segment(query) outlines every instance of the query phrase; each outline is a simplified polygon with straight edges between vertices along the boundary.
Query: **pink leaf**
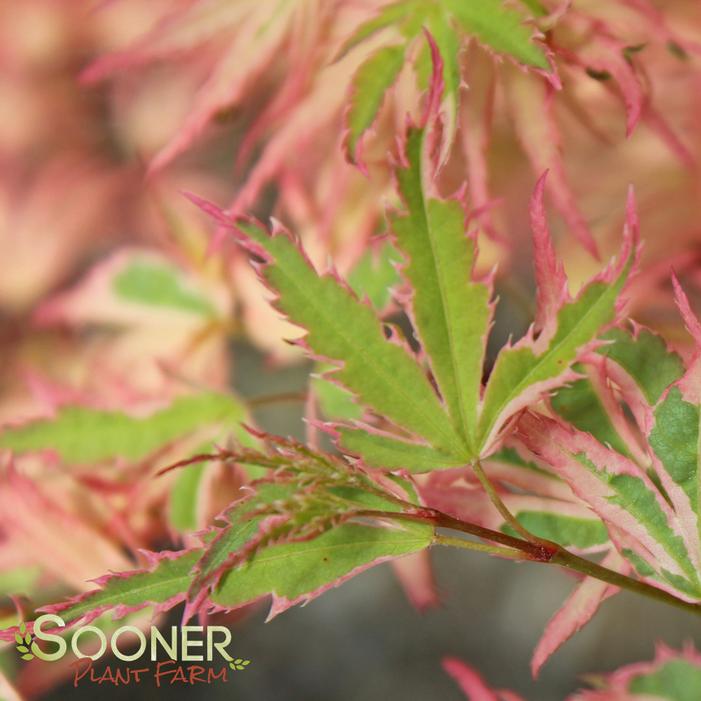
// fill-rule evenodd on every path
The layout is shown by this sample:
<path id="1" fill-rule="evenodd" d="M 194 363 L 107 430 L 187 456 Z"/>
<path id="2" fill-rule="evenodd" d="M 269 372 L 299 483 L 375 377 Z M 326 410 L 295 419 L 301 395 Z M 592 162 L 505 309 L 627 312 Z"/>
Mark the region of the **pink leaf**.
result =
<path id="1" fill-rule="evenodd" d="M 411 603 L 420 611 L 436 607 L 439 603 L 429 550 L 425 550 L 391 561 L 393 569 Z"/>
<path id="2" fill-rule="evenodd" d="M 694 155 L 675 132 L 664 115 L 650 104 L 648 104 L 644 112 L 643 117 L 645 123 L 666 145 L 672 154 L 676 156 L 682 165 L 693 171 L 696 166 L 696 158 Z"/>
<path id="3" fill-rule="evenodd" d="M 592 39 L 588 44 L 578 55 L 583 65 L 609 75 L 615 80 L 621 92 L 626 110 L 626 136 L 630 137 L 640 119 L 643 111 L 644 97 L 641 84 L 630 62 L 625 56 L 624 52 L 626 45 L 608 35 L 603 27 L 598 26 Z"/>
<path id="4" fill-rule="evenodd" d="M 152 25 L 135 41 L 127 47 L 102 56 L 86 68 L 80 76 L 81 80 L 88 83 L 100 81 L 119 71 L 134 69 L 160 59 L 175 57 L 195 48 L 204 49 L 210 41 L 225 30 L 243 25 L 247 16 L 261 5 L 251 0 L 242 0 L 236 3 L 205 3 L 188 0 L 173 0 L 164 5 L 168 10 L 160 17 L 154 17 Z"/>
<path id="5" fill-rule="evenodd" d="M 493 117 L 493 106 L 495 95 L 495 84 L 494 65 L 473 43 L 468 49 L 469 55 L 466 68 L 469 88 L 466 94 L 462 110 L 461 139 L 467 167 L 467 178 L 472 208 L 479 213 L 477 217 L 486 234 L 492 238 L 500 238 L 497 233 L 491 220 L 490 212 L 492 201 L 489 191 L 487 153 L 490 140 Z"/>
<path id="6" fill-rule="evenodd" d="M 520 420 L 518 430 L 519 437 L 527 447 L 538 455 L 558 474 L 569 483 L 575 493 L 599 515 L 607 525 L 612 525 L 631 535 L 645 547 L 657 560 L 653 565 L 681 575 L 680 566 L 634 515 L 611 500 L 612 488 L 579 461 L 576 457 L 582 457 L 591 462 L 597 469 L 611 475 L 627 475 L 639 479 L 654 496 L 657 507 L 665 516 L 670 528 L 675 535 L 681 535 L 678 520 L 668 503 L 661 496 L 643 469 L 630 460 L 603 446 L 590 435 L 542 415 L 527 413 Z"/>
<path id="7" fill-rule="evenodd" d="M 548 623 L 544 632 L 534 652 L 531 664 L 533 678 L 537 677 L 542 666 L 555 651 L 585 625 L 589 622 L 603 601 L 618 592 L 617 588 L 599 580 L 589 577 L 585 577 L 559 610 Z M 616 551 L 612 550 L 607 555 L 602 562 L 603 566 L 616 571 L 625 573 L 629 569 L 629 565 Z"/>
<path id="8" fill-rule="evenodd" d="M 443 131 L 444 121 L 441 111 L 441 105 L 445 88 L 443 73 L 444 63 L 437 45 L 434 39 L 428 30 L 423 30 L 429 44 L 432 64 L 432 72 L 423 116 L 420 124 L 420 128 L 427 128 L 427 151 L 432 162 L 431 172 L 434 173 L 443 165 L 449 154 L 450 143 L 446 142 Z"/>
<path id="9" fill-rule="evenodd" d="M 245 184 L 237 194 L 228 210 L 236 217 L 249 210 L 266 184 L 282 170 L 288 159 L 294 160 L 294 154 L 309 153 L 308 146 L 319 139 L 319 134 L 340 117 L 341 111 L 346 99 L 347 75 L 356 71 L 359 65 L 367 55 L 367 51 L 352 52 L 341 61 L 327 67 L 321 72 L 311 90 L 293 105 L 294 111 L 280 115 L 276 125 L 277 129 L 266 145 L 255 164 L 247 176 Z"/>
<path id="10" fill-rule="evenodd" d="M 567 281 L 562 264 L 556 257 L 553 244 L 548 227 L 544 205 L 544 192 L 547 175 L 547 171 L 539 178 L 531 200 L 530 215 L 533 235 L 535 273 L 537 288 L 537 307 L 535 321 L 536 328 L 549 337 L 554 329 L 550 328 L 557 323 L 557 313 L 563 304 L 569 300 Z"/>
<path id="11" fill-rule="evenodd" d="M 0 529 L 8 540 L 30 557 L 33 564 L 39 564 L 43 570 L 76 590 L 89 589 L 88 580 L 99 573 L 113 568 L 124 569 L 129 568 L 129 562 L 119 547 L 95 527 L 59 503 L 61 494 L 65 493 L 66 501 L 70 502 L 68 490 L 63 491 L 58 480 L 53 486 L 56 499 L 51 499 L 29 478 L 21 474 L 12 465 L 1 475 L 2 483 L 0 490 Z"/>
<path id="12" fill-rule="evenodd" d="M 701 323 L 692 309 L 688 298 L 680 284 L 678 279 L 674 273 L 672 273 L 672 280 L 675 302 L 684 321 L 685 326 L 687 330 L 693 338 L 697 346 L 701 346 Z"/>
<path id="13" fill-rule="evenodd" d="M 194 98 L 194 102 L 184 122 L 177 133 L 154 157 L 149 167 L 149 172 L 153 173 L 167 166 L 174 158 L 187 149 L 205 129 L 219 111 L 236 105 L 250 88 L 262 75 L 279 54 L 294 4 L 286 4 L 271 18 L 267 9 L 254 15 L 240 27 L 238 39 L 218 61 L 211 74 Z"/>
<path id="14" fill-rule="evenodd" d="M 504 690 L 494 691 L 489 687 L 481 676 L 472 668 L 457 658 L 448 657 L 443 660 L 443 668 L 453 679 L 464 693 L 469 701 L 522 701 L 521 697 L 509 691 Z"/>
<path id="15" fill-rule="evenodd" d="M 590 353 L 583 360 L 589 368 L 588 378 L 597 397 L 601 403 L 615 431 L 622 440 L 634 460 L 640 464 L 647 462 L 649 458 L 639 442 L 639 434 L 631 425 L 626 415 L 618 394 L 614 392 L 611 382 L 615 375 L 624 374 L 622 370 L 612 373 L 611 368 L 614 363 L 609 358 L 598 353 Z M 640 394 L 632 399 L 636 402 L 641 401 L 647 404 Z M 627 401 L 628 392 L 621 392 L 621 396 Z M 636 417 L 641 412 L 631 409 Z M 634 383 L 626 373 L 626 381 Z M 650 406 L 648 410 L 651 416 Z"/>
<path id="16" fill-rule="evenodd" d="M 549 171 L 548 190 L 555 206 L 565 220 L 573 234 L 594 258 L 599 259 L 599 252 L 590 230 L 582 214 L 578 208 L 567 178 L 561 152 L 560 134 L 553 112 L 553 89 L 542 79 L 536 76 L 524 74 L 515 68 L 504 72 L 506 89 L 516 132 L 534 170 L 539 176 L 545 171 Z"/>
<path id="17" fill-rule="evenodd" d="M 443 660 L 443 668 L 454 680 L 465 694 L 469 701 L 500 701 L 495 693 L 489 688 L 484 680 L 475 670 L 456 658 L 448 657 Z"/>

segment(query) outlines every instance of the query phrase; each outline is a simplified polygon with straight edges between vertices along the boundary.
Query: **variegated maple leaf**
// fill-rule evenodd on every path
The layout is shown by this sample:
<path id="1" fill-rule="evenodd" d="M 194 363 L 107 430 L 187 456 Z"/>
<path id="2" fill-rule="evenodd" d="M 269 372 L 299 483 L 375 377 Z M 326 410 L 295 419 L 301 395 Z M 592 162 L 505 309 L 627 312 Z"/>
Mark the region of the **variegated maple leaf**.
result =
<path id="1" fill-rule="evenodd" d="M 698 350 L 687 366 L 657 335 L 636 325 L 632 332 L 617 328 L 604 336 L 608 344 L 586 357 L 581 378 L 552 397 L 550 413 L 529 411 L 519 419 L 516 440 L 533 453 L 539 465 L 564 481 L 606 528 L 611 544 L 606 565 L 621 572 L 632 572 L 641 580 L 692 604 L 701 601 L 701 560 L 698 491 L 698 433 L 699 429 Z M 586 578 L 550 624 L 534 655 L 533 670 L 536 674 L 549 655 L 565 640 L 591 618 L 601 602 L 617 590 L 600 582 Z M 701 327 L 675 278 L 677 302 L 698 348 L 701 341 Z"/>
<path id="2" fill-rule="evenodd" d="M 620 297 L 636 257 L 637 225 L 630 200 L 623 248 L 619 258 L 571 299 L 561 267 L 557 264 L 545 221 L 542 178 L 532 204 L 539 309 L 536 323 L 518 343 L 502 348 L 483 388 L 485 348 L 492 317 L 491 278 L 479 279 L 473 274 L 477 255 L 475 232 L 465 231 L 466 212 L 460 200 L 445 200 L 433 195 L 435 117 L 442 89 L 441 62 L 434 51 L 436 71 L 423 125 L 408 129 L 396 178 L 404 209 L 389 216 L 397 248 L 405 260 L 401 275 L 412 291 L 400 301 L 411 320 L 421 352 L 418 356 L 394 328 L 383 324 L 370 307 L 355 296 L 344 281 L 333 274 L 318 275 L 295 240 L 276 223 L 271 234 L 254 220 L 232 219 L 218 208 L 193 196 L 193 200 L 214 217 L 220 226 L 230 228 L 241 247 L 250 253 L 263 281 L 277 297 L 275 305 L 291 322 L 307 330 L 302 343 L 310 354 L 335 367 L 326 376 L 349 390 L 367 414 L 367 421 L 326 427 L 335 433 L 341 450 L 379 468 L 420 472 L 465 466 L 494 452 L 508 432 L 510 419 L 544 395 L 577 377 L 572 364 L 599 345 L 598 336 L 620 318 Z"/>
<path id="3" fill-rule="evenodd" d="M 483 386 L 485 349 L 492 316 L 491 280 L 475 277 L 476 236 L 465 229 L 467 214 L 460 199 L 444 200 L 435 193 L 436 137 L 442 88 L 441 61 L 434 50 L 435 71 L 422 124 L 408 128 L 395 178 L 405 208 L 389 215 L 398 254 L 403 257 L 402 280 L 407 291 L 396 299 L 412 320 L 421 352 L 416 352 L 335 274 L 318 275 L 296 242 L 277 225 L 272 235 L 253 220 L 233 220 L 208 202 L 195 200 L 233 233 L 266 283 L 277 294 L 276 307 L 308 332 L 302 343 L 317 357 L 335 368 L 326 375 L 346 388 L 365 413 L 362 421 L 332 426 L 342 452 L 356 460 L 328 456 L 291 442 L 270 440 L 269 452 L 236 450 L 217 457 L 268 469 L 272 474 L 254 483 L 252 493 L 227 509 L 213 532 L 196 549 L 159 557 L 147 569 L 104 579 L 101 589 L 53 609 L 72 620 L 89 619 L 110 608 L 121 614 L 150 604 L 162 609 L 187 600 L 186 615 L 212 607 L 235 608 L 272 594 L 272 614 L 317 595 L 377 562 L 423 551 L 435 541 L 435 524 L 446 523 L 432 510 L 426 511 L 411 482 L 390 474 L 396 470 L 420 473 L 478 466 L 481 458 L 491 458 L 513 475 L 521 466 L 501 450 L 519 413 L 578 376 L 572 366 L 601 346 L 598 337 L 621 316 L 620 297 L 636 258 L 637 225 L 630 202 L 625 242 L 620 257 L 571 299 L 562 267 L 557 263 L 545 220 L 541 179 L 532 204 L 539 309 L 534 325 L 518 343 L 502 348 Z M 556 513 L 558 534 L 585 521 L 593 530 L 589 540 L 576 527 L 569 530 L 573 547 L 587 553 L 601 549 L 602 537 L 592 513 L 573 498 Z M 547 504 L 525 498 L 509 500 L 520 517 L 547 512 Z M 555 551 L 539 542 L 525 544 L 534 558 L 548 561 Z M 474 533 L 512 545 L 520 540 L 479 528 Z"/>
<path id="4" fill-rule="evenodd" d="M 534 536 L 558 543 L 572 553 L 601 557 L 600 563 L 608 570 L 637 578 L 690 603 L 689 610 L 698 609 L 698 508 L 694 500 L 695 458 L 697 431 L 693 403 L 684 404 L 680 387 L 690 388 L 695 359 L 686 371 L 681 357 L 650 331 L 634 324 L 631 331 L 620 326 L 602 335 L 603 346 L 585 356 L 583 364 L 574 366 L 580 378 L 557 391 L 536 413 L 531 409 L 518 421 L 518 430 L 501 450 L 482 462 L 492 481 L 492 487 L 515 520 Z M 426 503 L 457 518 L 504 532 L 513 532 L 513 526 L 481 490 L 477 478 L 460 470 L 432 474 L 420 490 Z M 593 617 L 601 603 L 619 590 L 610 581 L 585 576 L 547 626 L 532 658 L 534 676 L 551 655 Z M 680 306 L 689 327 L 696 335 L 699 328 L 679 287 Z"/>

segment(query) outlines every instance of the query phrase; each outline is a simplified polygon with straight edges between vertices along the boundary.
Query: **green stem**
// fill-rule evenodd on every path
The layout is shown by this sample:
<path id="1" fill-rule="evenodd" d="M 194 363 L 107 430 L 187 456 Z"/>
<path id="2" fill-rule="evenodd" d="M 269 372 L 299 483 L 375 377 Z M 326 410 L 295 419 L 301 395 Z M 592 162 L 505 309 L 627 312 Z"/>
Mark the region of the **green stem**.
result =
<path id="1" fill-rule="evenodd" d="M 358 511 L 354 514 L 359 517 L 378 518 L 426 523 L 430 523 L 434 526 L 462 532 L 481 539 L 497 543 L 522 552 L 532 561 L 550 561 L 558 546 L 547 548 L 539 544 L 529 542 L 513 536 L 454 518 L 437 510 L 425 508 L 409 512 L 400 512 L 365 510 Z"/>
<path id="2" fill-rule="evenodd" d="M 524 560 L 530 559 L 528 555 L 517 549 L 491 545 L 451 536 L 436 534 L 433 541 L 435 544 L 481 552 L 517 560 Z"/>
<path id="3" fill-rule="evenodd" d="M 522 559 L 545 564 L 555 564 L 618 587 L 697 615 L 701 615 L 701 604 L 687 602 L 659 588 L 615 571 L 576 555 L 549 541 L 536 543 L 457 519 L 435 509 L 425 508 L 410 512 L 363 511 L 356 514 L 362 516 L 429 523 L 436 527 L 457 531 L 506 546 L 505 548 L 490 546 L 483 548 L 474 547 L 475 543 L 462 539 L 436 535 L 434 542 L 464 549 L 480 550 L 513 558 L 513 551 L 522 552 Z"/>
<path id="4" fill-rule="evenodd" d="M 546 546 L 555 545 L 550 542 L 539 538 L 527 530 L 517 519 L 511 512 L 501 498 L 493 484 L 485 472 L 479 460 L 476 460 L 473 465 L 473 469 L 481 485 L 487 494 L 491 502 L 505 521 L 522 537 L 530 542 Z"/>
<path id="5" fill-rule="evenodd" d="M 632 578 L 602 566 L 596 563 L 573 554 L 561 548 L 553 557 L 551 562 L 605 582 L 625 590 L 633 592 L 697 615 L 701 615 L 701 605 L 682 600 L 663 590 L 641 581 Z"/>

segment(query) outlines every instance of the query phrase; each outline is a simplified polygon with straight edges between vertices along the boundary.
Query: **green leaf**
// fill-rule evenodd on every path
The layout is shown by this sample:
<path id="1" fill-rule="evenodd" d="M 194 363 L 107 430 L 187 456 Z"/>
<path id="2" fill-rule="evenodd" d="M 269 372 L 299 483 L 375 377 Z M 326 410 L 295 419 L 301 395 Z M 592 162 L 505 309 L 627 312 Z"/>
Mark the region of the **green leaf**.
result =
<path id="1" fill-rule="evenodd" d="M 169 406 L 143 418 L 116 411 L 104 411 L 74 406 L 62 408 L 54 418 L 33 421 L 15 428 L 6 428 L 0 435 L 0 447 L 21 453 L 49 450 L 55 451 L 65 462 L 83 464 L 122 457 L 132 461 L 143 459 L 164 445 L 202 428 L 216 424 L 223 424 L 240 433 L 239 423 L 246 418 L 244 406 L 231 395 L 206 392 L 201 394 L 179 397 Z"/>
<path id="2" fill-rule="evenodd" d="M 0 573 L 0 596 L 19 594 L 28 595 L 32 592 L 40 577 L 41 569 L 39 566 L 26 566 L 9 569 Z"/>
<path id="3" fill-rule="evenodd" d="M 376 16 L 362 23 L 344 43 L 334 59 L 337 61 L 344 57 L 348 52 L 380 31 L 407 18 L 410 14 L 419 11 L 418 3 L 405 0 L 389 4 L 380 9 Z"/>
<path id="4" fill-rule="evenodd" d="M 114 292 L 121 298 L 129 301 L 151 306 L 172 308 L 206 317 L 216 317 L 216 310 L 206 298 L 188 286 L 183 274 L 176 266 L 165 263 L 158 263 L 147 261 L 135 261 L 117 275 L 113 281 Z"/>
<path id="5" fill-rule="evenodd" d="M 267 283 L 281 295 L 277 305 L 293 322 L 308 330 L 306 341 L 314 352 L 333 361 L 342 362 L 342 366 L 333 376 L 357 395 L 361 401 L 400 426 L 426 439 L 439 449 L 459 454 L 465 450 L 459 436 L 447 420 L 439 401 L 424 372 L 407 350 L 387 340 L 382 326 L 370 307 L 359 302 L 334 278 L 328 275 L 319 277 L 291 239 L 283 234 L 271 235 L 255 225 L 240 223 L 239 228 L 271 258 L 262 273 Z"/>
<path id="6" fill-rule="evenodd" d="M 602 521 L 598 519 L 588 519 L 549 512 L 525 511 L 517 511 L 514 515 L 520 524 L 536 536 L 556 542 L 565 547 L 571 547 L 586 549 L 598 545 L 603 545 L 609 541 L 608 531 Z M 518 536 L 514 529 L 507 525 L 503 525 L 501 530 L 511 535 Z"/>
<path id="7" fill-rule="evenodd" d="M 470 282 L 475 259 L 474 242 L 466 236 L 464 224 L 465 213 L 458 202 L 424 198 L 425 182 L 428 176 L 423 169 L 423 130 L 410 129 L 406 146 L 407 167 L 397 170 L 398 187 L 407 209 L 406 214 L 394 216 L 391 221 L 400 249 L 407 254 L 408 260 L 404 273 L 414 287 L 413 308 L 417 330 L 454 424 L 474 453 L 475 432 L 477 421 L 483 362 L 490 319 L 489 290 L 486 285 Z"/>
<path id="8" fill-rule="evenodd" d="M 596 281 L 588 285 L 576 299 L 563 305 L 557 315 L 557 328 L 546 348 L 539 353 L 534 353 L 532 343 L 521 343 L 500 352 L 486 387 L 479 431 L 479 446 L 483 447 L 491 442 L 497 429 L 513 412 L 515 408 L 528 403 L 565 373 L 576 359 L 582 348 L 595 339 L 602 329 L 614 320 L 616 301 L 626 281 L 634 256 L 632 252 L 618 277 L 610 282 Z"/>
<path id="9" fill-rule="evenodd" d="M 615 328 L 604 334 L 601 338 L 611 342 L 598 350 L 598 352 L 620 365 L 639 387 L 648 403 L 653 406 L 666 388 L 681 378 L 684 371 L 683 363 L 678 354 L 670 350 L 663 339 L 647 329 L 639 329 L 635 335 L 623 329 Z"/>
<path id="10" fill-rule="evenodd" d="M 460 58 L 461 39 L 455 30 L 448 14 L 437 7 L 430 10 L 427 19 L 428 28 L 438 48 L 443 64 L 443 77 L 445 96 L 451 103 L 451 109 L 456 111 L 459 98 L 459 93 L 462 80 L 461 73 Z"/>
<path id="11" fill-rule="evenodd" d="M 391 290 L 402 280 L 396 266 L 401 260 L 401 255 L 388 240 L 376 248 L 371 246 L 361 257 L 349 273 L 347 279 L 348 283 L 359 298 L 367 297 L 374 308 L 379 312 L 383 311 L 391 301 Z"/>
<path id="12" fill-rule="evenodd" d="M 684 400 L 678 387 L 673 387 L 655 410 L 655 424 L 650 433 L 649 438 L 650 445 L 673 481 L 679 485 L 688 498 L 691 509 L 698 520 L 699 506 L 699 420 L 700 416 L 699 407 Z"/>
<path id="13" fill-rule="evenodd" d="M 370 466 L 388 470 L 405 469 L 411 472 L 425 472 L 438 469 L 444 469 L 465 466 L 465 460 L 439 452 L 429 446 L 408 442 L 382 435 L 371 433 L 361 429 L 353 429 L 345 427 L 339 427 L 340 444 L 342 449 L 353 455 L 362 456 L 364 462 Z"/>
<path id="14" fill-rule="evenodd" d="M 218 579 L 230 559 L 240 551 L 258 535 L 262 517 L 258 516 L 246 519 L 246 515 L 253 507 L 247 503 L 245 509 L 233 509 L 234 513 L 229 515 L 230 525 L 226 526 L 214 540 L 198 561 L 195 575 L 188 587 L 189 597 L 194 599 L 202 588 L 208 585 L 211 578 Z M 280 497 L 289 496 L 289 487 L 280 485 Z M 266 485 L 271 488 L 279 485 Z M 257 496 L 261 496 L 259 488 Z"/>
<path id="15" fill-rule="evenodd" d="M 365 60 L 354 77 L 347 120 L 348 132 L 346 143 L 348 157 L 351 162 L 358 161 L 357 152 L 359 140 L 375 119 L 387 90 L 400 72 L 406 51 L 425 28 L 432 34 L 441 55 L 443 65 L 442 76 L 444 85 L 445 145 L 452 143 L 456 131 L 461 82 L 460 51 L 462 40 L 461 32 L 472 35 L 496 51 L 510 55 L 523 63 L 549 70 L 549 65 L 543 52 L 532 40 L 533 29 L 524 26 L 521 14 L 513 9 L 505 8 L 500 0 L 482 0 L 477 5 L 463 0 L 409 1 L 389 4 L 375 17 L 360 26 L 345 43 L 338 55 L 340 57 L 379 31 L 393 25 L 406 39 L 402 46 L 383 46 Z M 415 65 L 421 87 L 426 87 L 431 62 L 427 48 L 423 46 Z"/>
<path id="16" fill-rule="evenodd" d="M 327 542 L 326 534 L 335 533 L 348 535 L 343 543 L 337 543 L 341 559 L 324 555 L 318 573 L 332 578 L 324 584 L 333 584 L 336 576 L 344 576 L 361 567 L 429 545 L 432 539 L 432 527 L 421 524 L 401 523 L 386 528 L 383 520 L 376 526 L 337 526 L 345 518 L 367 517 L 379 510 L 381 519 L 416 503 L 412 485 L 403 479 L 392 480 L 404 491 L 409 502 L 400 499 L 394 487 L 389 488 L 386 481 L 375 482 L 368 473 L 354 468 L 335 456 L 313 451 L 294 441 L 272 438 L 265 445 L 266 451 L 242 449 L 236 454 L 241 461 L 255 460 L 273 470 L 271 476 L 254 484 L 254 490 L 232 505 L 225 515 L 226 526 L 208 533 L 205 550 L 167 557 L 147 571 L 128 573 L 107 577 L 101 590 L 87 594 L 75 602 L 54 608 L 55 612 L 67 612 L 73 619 L 83 616 L 89 619 L 110 608 L 121 614 L 148 605 L 167 608 L 187 598 L 190 602 L 185 614 L 197 610 L 206 597 L 224 605 L 239 605 L 229 600 L 210 596 L 210 591 L 232 572 L 240 573 L 248 587 L 262 586 L 257 576 L 263 565 L 263 587 L 273 575 L 285 583 L 287 574 L 306 565 L 322 548 L 313 544 Z M 270 553 L 290 552 L 291 566 L 269 568 Z M 309 593 L 315 595 L 320 593 L 315 586 Z M 365 535 L 359 543 L 357 534 Z M 368 543 L 368 534 L 375 538 Z M 276 588 L 264 593 L 279 592 Z"/>
<path id="17" fill-rule="evenodd" d="M 230 573 L 240 573 L 247 587 L 267 586 L 271 576 L 284 578 L 287 572 L 307 565 L 310 554 L 318 553 L 317 543 L 327 543 L 327 534 L 340 532 L 352 536 L 365 532 L 373 534 L 386 532 L 393 534 L 382 538 L 384 544 L 406 546 L 406 533 L 427 533 L 422 523 L 416 529 L 413 523 L 398 522 L 391 527 L 386 526 L 386 520 L 408 508 L 412 513 L 416 503 L 412 485 L 405 479 L 396 479 L 392 485 L 384 477 L 377 482 L 369 472 L 353 466 L 334 455 L 317 452 L 291 440 L 272 439 L 265 444 L 265 451 L 242 451 L 237 459 L 249 459 L 256 455 L 258 462 L 272 469 L 271 477 L 254 483 L 252 491 L 231 506 L 224 515 L 225 526 L 212 531 L 207 548 L 194 569 L 194 576 L 188 590 L 186 616 L 197 611 L 208 597 L 217 603 L 234 606 L 244 602 L 225 601 L 211 594 Z M 330 578 L 327 584 L 357 568 L 374 562 L 378 556 L 371 542 L 364 553 L 356 540 L 349 538 L 354 546 L 351 554 L 343 554 L 340 565 L 345 568 L 351 555 L 357 562 L 338 574 L 336 560 L 325 556 L 316 574 Z M 291 561 L 272 571 L 260 568 L 271 560 L 270 552 L 294 555 Z M 275 593 L 286 598 L 286 589 L 274 587 L 252 595 L 252 600 L 265 593 Z M 354 525 L 360 518 L 365 525 L 347 529 L 344 524 Z M 383 551 L 382 558 L 390 557 L 393 551 Z M 394 537 L 397 531 L 403 534 L 398 542 Z"/>
<path id="18" fill-rule="evenodd" d="M 501 0 L 480 0 L 480 2 L 465 2 L 465 0 L 442 0 L 444 5 L 457 19 L 465 32 L 473 34 L 482 42 L 497 51 L 513 56 L 523 63 L 547 70 L 549 65 L 543 52 L 532 40 L 533 30 L 523 24 L 524 17 L 517 11 L 507 8 Z"/>
<path id="19" fill-rule="evenodd" d="M 441 15 L 455 17 L 461 30 L 467 34 L 476 36 L 480 41 L 494 50 L 511 56 L 526 64 L 548 70 L 549 65 L 543 52 L 532 40 L 533 29 L 523 24 L 525 17 L 519 12 L 505 6 L 502 0 L 482 0 L 478 3 L 461 0 L 406 0 L 385 5 L 377 15 L 361 25 L 346 41 L 337 55 L 337 61 L 353 48 L 392 24 L 410 40 L 419 34 L 423 26 L 428 26 L 433 35 L 440 35 L 435 23 L 435 17 Z M 528 2 L 529 9 L 535 13 L 536 3 Z M 437 38 L 438 46 L 444 48 Z M 451 60 L 451 56 L 443 60 Z"/>
<path id="20" fill-rule="evenodd" d="M 537 0 L 521 0 L 524 5 L 532 12 L 534 16 L 538 17 L 547 16 L 549 11 Z"/>
<path id="21" fill-rule="evenodd" d="M 351 96 L 346 116 L 347 136 L 345 142 L 348 159 L 355 164 L 359 159 L 358 151 L 361 138 L 374 122 L 384 100 L 385 94 L 398 77 L 404 62 L 405 46 L 387 46 L 380 49 L 367 58 L 358 69 L 353 77 L 351 85 Z"/>
<path id="22" fill-rule="evenodd" d="M 235 229 L 241 245 L 265 264 L 259 266 L 261 277 L 277 296 L 275 304 L 294 323 L 309 331 L 305 341 L 315 355 L 339 366 L 332 376 L 355 395 L 356 401 L 399 429 L 397 436 L 366 437 L 359 432 L 344 431 L 344 447 L 372 464 L 391 469 L 404 466 L 416 471 L 468 464 L 477 457 L 488 456 L 508 418 L 573 378 L 572 365 L 582 353 L 595 347 L 596 337 L 616 319 L 616 304 L 636 255 L 634 219 L 629 209 L 628 257 L 598 277 L 571 302 L 564 291 L 553 302 L 547 329 L 535 341 L 530 333 L 516 345 L 501 350 L 480 403 L 484 355 L 491 314 L 489 285 L 471 281 L 475 255 L 474 241 L 466 235 L 461 204 L 428 196 L 431 179 L 422 162 L 427 158 L 423 130 L 410 127 L 406 138 L 404 165 L 396 170 L 399 191 L 405 203 L 405 211 L 390 217 L 399 248 L 407 258 L 404 274 L 413 287 L 412 309 L 416 332 L 443 404 L 416 357 L 398 343 L 389 342 L 381 321 L 369 306 L 360 302 L 334 275 L 319 276 L 292 239 L 283 232 L 269 233 L 257 224 L 241 220 L 234 222 L 214 205 L 192 198 L 220 222 Z M 545 268 L 555 265 L 548 257 L 547 232 L 536 232 L 536 254 L 545 257 Z"/>
<path id="23" fill-rule="evenodd" d="M 663 663 L 654 671 L 633 675 L 627 689 L 634 694 L 646 695 L 668 701 L 697 701 L 701 696 L 701 669 L 698 664 L 685 659 L 672 659 Z"/>
<path id="24" fill-rule="evenodd" d="M 294 521 L 292 533 L 297 533 L 306 525 L 313 523 L 312 535 L 318 536 L 320 529 L 332 527 L 335 519 L 347 512 L 352 513 L 360 509 L 364 510 L 397 511 L 399 505 L 379 494 L 367 491 L 348 482 L 350 475 L 336 475 L 332 482 L 326 485 L 326 497 L 322 496 L 321 477 L 328 468 L 335 469 L 331 463 L 325 463 L 322 455 L 310 457 L 309 467 L 316 474 L 318 486 L 314 494 L 308 494 L 309 500 L 305 505 L 305 492 L 301 484 L 303 478 L 298 475 L 294 481 L 276 482 L 261 482 L 256 485 L 255 494 L 234 504 L 225 515 L 228 525 L 218 532 L 196 567 L 196 575 L 190 587 L 189 598 L 196 601 L 202 589 L 214 584 L 221 579 L 224 572 L 235 564 L 239 553 L 244 552 L 247 546 L 253 545 L 257 548 L 251 557 L 258 559 L 269 545 L 260 541 L 266 535 L 259 530 L 265 516 L 285 509 L 286 501 L 294 509 L 290 515 Z M 293 469 L 301 464 L 289 466 Z"/>
<path id="25" fill-rule="evenodd" d="M 391 302 L 391 289 L 400 282 L 401 277 L 395 265 L 401 260 L 401 255 L 389 241 L 385 241 L 377 249 L 371 246 L 354 266 L 348 275 L 347 282 L 359 298 L 367 298 L 375 309 L 380 313 Z M 362 416 L 363 410 L 353 399 L 353 395 L 339 385 L 324 378 L 322 374 L 334 369 L 333 365 L 326 363 L 318 363 L 311 384 L 319 403 L 323 415 L 329 419 L 340 419 L 349 420 L 358 419 Z"/>
<path id="26" fill-rule="evenodd" d="M 233 608 L 271 593 L 283 602 L 282 607 L 305 598 L 313 598 L 356 570 L 372 565 L 385 558 L 397 557 L 422 550 L 432 544 L 433 528 L 422 524 L 403 524 L 401 528 L 384 528 L 348 524 L 329 531 L 311 541 L 286 543 L 270 547 L 256 554 L 252 560 L 226 573 L 212 596 L 214 603 Z"/>
<path id="27" fill-rule="evenodd" d="M 180 472 L 170 492 L 169 499 L 169 520 L 171 524 L 178 532 L 183 533 L 192 532 L 198 528 L 198 515 L 197 506 L 207 467 L 206 463 L 188 466 Z"/>
<path id="28" fill-rule="evenodd" d="M 589 380 L 585 378 L 573 382 L 570 386 L 560 389 L 551 399 L 552 407 L 560 416 L 580 430 L 590 433 L 601 443 L 610 445 L 613 449 L 630 458 L 628 447 L 615 428 L 599 396 Z M 575 366 L 574 370 L 578 372 L 583 368 Z"/>
<path id="29" fill-rule="evenodd" d="M 202 554 L 202 550 L 192 550 L 173 557 L 161 555 L 156 563 L 150 569 L 107 576 L 101 583 L 101 588 L 87 593 L 79 597 L 75 601 L 51 607 L 51 611 L 59 614 L 67 623 L 84 618 L 88 622 L 105 611 L 116 609 L 120 616 L 127 612 L 135 611 L 153 604 L 158 608 L 169 608 L 184 599 L 192 578 L 191 571 Z"/>
<path id="30" fill-rule="evenodd" d="M 328 419 L 337 419 L 349 420 L 360 419 L 363 412 L 361 407 L 355 402 L 351 393 L 337 384 L 324 378 L 321 374 L 333 369 L 333 365 L 326 363 L 318 363 L 316 370 L 318 375 L 312 378 L 311 384 L 323 415 Z"/>

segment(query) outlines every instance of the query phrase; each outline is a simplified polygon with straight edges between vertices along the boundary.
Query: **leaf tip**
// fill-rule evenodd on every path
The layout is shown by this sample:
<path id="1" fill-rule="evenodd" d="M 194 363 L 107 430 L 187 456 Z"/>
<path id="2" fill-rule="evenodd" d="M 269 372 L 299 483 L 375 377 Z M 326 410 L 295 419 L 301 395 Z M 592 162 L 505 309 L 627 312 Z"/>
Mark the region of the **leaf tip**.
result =
<path id="1" fill-rule="evenodd" d="M 701 323 L 691 307 L 691 304 L 674 271 L 672 271 L 671 278 L 674 291 L 674 296 L 676 305 L 681 315 L 687 330 L 693 338 L 697 345 L 701 345 Z"/>

